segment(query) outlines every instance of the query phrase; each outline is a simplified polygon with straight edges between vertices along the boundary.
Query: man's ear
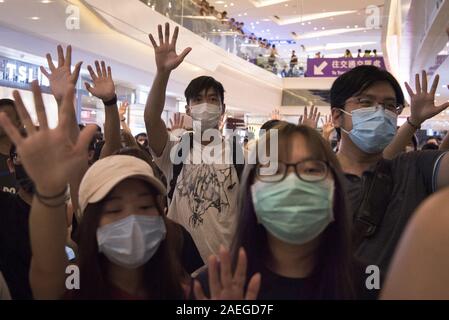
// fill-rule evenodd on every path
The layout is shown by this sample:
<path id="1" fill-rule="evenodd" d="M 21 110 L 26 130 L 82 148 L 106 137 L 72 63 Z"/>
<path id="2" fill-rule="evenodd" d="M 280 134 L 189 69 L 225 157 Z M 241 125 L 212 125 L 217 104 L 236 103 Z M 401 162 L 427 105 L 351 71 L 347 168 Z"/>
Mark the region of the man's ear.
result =
<path id="1" fill-rule="evenodd" d="M 185 106 L 186 114 L 189 116 L 191 116 L 191 109 L 189 105 L 187 105 Z"/>
<path id="2" fill-rule="evenodd" d="M 343 124 L 343 112 L 339 109 L 340 108 L 332 107 L 331 111 L 332 121 L 334 125 L 335 128 L 340 128 Z"/>
<path id="3" fill-rule="evenodd" d="M 15 173 L 15 170 L 13 161 L 9 158 L 7 160 L 7 165 L 10 173 L 13 174 Z"/>

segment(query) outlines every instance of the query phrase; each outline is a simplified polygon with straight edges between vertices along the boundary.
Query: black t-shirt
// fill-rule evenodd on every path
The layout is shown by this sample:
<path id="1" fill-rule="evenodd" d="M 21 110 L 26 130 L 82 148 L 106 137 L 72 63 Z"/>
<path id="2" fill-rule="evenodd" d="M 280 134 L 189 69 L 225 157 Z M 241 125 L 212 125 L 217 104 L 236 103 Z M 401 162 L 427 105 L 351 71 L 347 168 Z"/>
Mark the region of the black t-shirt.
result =
<path id="1" fill-rule="evenodd" d="M 365 265 L 378 265 L 383 279 L 386 273 L 397 244 L 406 225 L 414 211 L 422 202 L 428 196 L 436 190 L 436 179 L 440 161 L 445 153 L 440 151 L 421 151 L 402 154 L 390 161 L 384 160 L 390 168 L 393 182 L 391 194 L 386 194 L 376 201 L 386 202 L 386 210 L 375 234 L 363 241 L 355 252 L 356 258 Z M 361 178 L 350 174 L 346 174 L 346 184 L 349 203 L 352 210 L 350 212 L 355 213 L 361 202 L 364 188 L 369 187 L 366 179 L 373 172 L 365 172 Z M 379 195 L 370 194 L 370 196 L 379 197 Z"/>
<path id="2" fill-rule="evenodd" d="M 4 192 L 0 192 L 0 271 L 2 272 L 11 293 L 12 299 L 18 299 L 23 300 L 28 299 L 32 299 L 32 295 L 29 280 L 29 275 L 31 259 L 31 251 L 29 231 L 29 220 L 30 206 L 26 203 L 17 195 Z"/>
<path id="3" fill-rule="evenodd" d="M 314 287 L 314 281 L 310 278 L 290 278 L 279 275 L 266 268 L 263 265 L 260 271 L 261 275 L 261 284 L 257 300 L 317 300 L 316 296 L 313 295 Z M 365 284 L 366 275 L 364 266 L 357 263 L 354 267 L 353 279 L 354 283 L 355 294 L 354 299 L 367 300 L 373 300 L 377 298 L 379 292 L 376 290 L 372 291 L 366 289 Z M 208 273 L 207 269 L 200 273 L 196 279 L 199 281 L 206 296 L 210 297 L 208 278 Z M 323 300 L 332 300 L 336 298 L 329 294 L 328 298 L 326 296 L 319 298 Z M 195 299 L 193 292 L 192 291 L 190 298 Z M 246 279 L 249 281 L 250 277 Z"/>
<path id="4" fill-rule="evenodd" d="M 7 163 L 8 156 L 1 154 L 0 155 L 0 191 L 2 191 L 12 193 L 16 193 L 18 189 L 17 186 L 16 180 L 13 174 L 10 173 Z"/>

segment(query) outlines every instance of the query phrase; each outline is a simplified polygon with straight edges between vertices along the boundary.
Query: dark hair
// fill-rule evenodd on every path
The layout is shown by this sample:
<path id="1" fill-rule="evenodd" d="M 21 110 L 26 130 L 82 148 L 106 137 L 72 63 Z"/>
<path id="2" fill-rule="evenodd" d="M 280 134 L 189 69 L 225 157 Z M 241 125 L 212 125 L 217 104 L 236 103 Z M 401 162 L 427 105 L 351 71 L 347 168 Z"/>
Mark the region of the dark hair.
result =
<path id="1" fill-rule="evenodd" d="M 347 100 L 367 89 L 376 83 L 381 82 L 387 82 L 392 86 L 396 96 L 397 104 L 404 105 L 404 95 L 398 82 L 391 73 L 374 66 L 359 66 L 342 75 L 335 80 L 330 91 L 330 102 L 331 108 L 340 108 L 344 109 Z M 337 133 L 340 134 L 340 128 L 336 128 Z"/>
<path id="2" fill-rule="evenodd" d="M 148 133 L 142 132 L 138 134 L 135 136 L 136 141 L 139 137 L 143 136 L 148 137 L 147 134 Z"/>
<path id="3" fill-rule="evenodd" d="M 223 85 L 212 77 L 206 76 L 201 76 L 192 80 L 189 84 L 185 91 L 185 97 L 188 105 L 190 102 L 190 100 L 196 97 L 204 90 L 208 90 L 212 88 L 215 90 L 220 98 L 222 104 L 224 104 L 224 89 Z"/>
<path id="4" fill-rule="evenodd" d="M 101 217 L 101 213 L 105 202 L 104 200 L 97 203 L 88 205 L 85 210 L 78 230 L 79 248 L 79 265 L 82 282 L 80 289 L 75 294 L 76 299 L 90 300 L 93 299 L 111 299 L 111 283 L 108 282 L 107 273 L 107 266 L 108 260 L 103 254 L 99 252 L 96 233 Z M 156 202 L 158 210 L 164 221 L 167 229 L 166 237 L 161 243 L 157 251 L 154 255 L 144 266 L 144 274 L 145 288 L 151 299 L 162 300 L 168 299 L 173 300 L 184 299 L 184 294 L 181 283 L 184 278 L 184 274 L 178 258 L 176 256 L 178 251 L 179 229 L 175 224 L 165 217 L 164 213 L 158 202 Z M 152 193 L 156 195 L 157 191 L 151 185 Z"/>
<path id="5" fill-rule="evenodd" d="M 16 112 L 17 113 L 16 107 L 15 106 L 15 102 L 13 100 L 9 99 L 0 99 L 0 109 L 4 107 L 9 106 L 13 107 L 13 108 Z"/>
<path id="6" fill-rule="evenodd" d="M 426 145 L 425 143 L 421 149 L 422 150 L 438 150 L 439 148 L 438 146 L 432 143 L 426 143 Z"/>
<path id="7" fill-rule="evenodd" d="M 287 144 L 294 134 L 300 134 L 304 137 L 313 153 L 319 159 L 328 162 L 335 182 L 335 190 L 333 208 L 335 221 L 329 225 L 321 235 L 322 239 L 316 252 L 316 263 L 310 278 L 310 286 L 307 290 L 311 299 L 349 299 L 354 297 L 354 286 L 352 269 L 353 265 L 350 234 L 351 221 L 347 210 L 341 170 L 335 155 L 330 148 L 328 143 L 314 130 L 305 126 L 298 126 L 281 121 L 275 128 L 279 130 L 279 143 Z M 248 263 L 248 278 L 263 268 L 267 245 L 266 229 L 258 223 L 253 204 L 250 188 L 254 180 L 256 165 L 249 164 L 245 168 L 242 179 L 239 202 L 239 213 L 236 234 L 232 246 L 232 259 L 234 268 L 237 261 L 239 248 L 243 247 L 246 251 Z"/>
<path id="8" fill-rule="evenodd" d="M 271 129 L 277 125 L 281 122 L 281 120 L 277 120 L 273 119 L 274 120 L 269 120 L 262 125 L 260 129 L 261 130 L 265 130 L 267 131 Z"/>

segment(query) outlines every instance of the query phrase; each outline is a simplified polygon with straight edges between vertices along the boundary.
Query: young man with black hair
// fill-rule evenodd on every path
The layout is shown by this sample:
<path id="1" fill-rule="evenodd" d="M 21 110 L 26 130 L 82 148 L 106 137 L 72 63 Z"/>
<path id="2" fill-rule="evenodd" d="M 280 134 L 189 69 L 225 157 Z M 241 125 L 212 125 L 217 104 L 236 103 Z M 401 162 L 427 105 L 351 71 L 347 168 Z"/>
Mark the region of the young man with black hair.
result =
<path id="1" fill-rule="evenodd" d="M 211 77 L 199 77 L 190 82 L 185 92 L 187 104 L 186 113 L 193 118 L 193 144 L 189 134 L 183 136 L 180 140 L 168 133 L 165 123 L 161 118 L 164 106 L 166 89 L 171 72 L 181 64 L 192 48 L 187 48 L 178 56 L 175 49 L 178 33 L 177 27 L 170 42 L 169 24 L 165 25 L 165 38 L 159 25 L 159 46 L 150 34 L 150 38 L 155 51 L 157 70 L 157 74 L 147 101 L 144 117 L 148 134 L 148 141 L 154 160 L 166 177 L 169 185 L 169 204 L 168 217 L 182 225 L 190 232 L 204 261 L 212 254 L 218 253 L 220 245 L 229 246 L 233 236 L 236 222 L 236 208 L 239 183 L 238 170 L 239 166 L 224 158 L 226 144 L 218 130 L 220 122 L 225 112 L 223 85 Z M 171 155 L 179 156 L 181 149 L 183 163 L 175 164 Z M 206 137 L 208 132 L 217 133 L 212 141 Z M 243 165 L 243 152 L 240 148 L 239 159 Z M 188 141 L 186 155 L 184 151 L 184 141 Z M 199 156 L 200 161 L 194 161 Z"/>
<path id="2" fill-rule="evenodd" d="M 17 154 L 15 148 L 12 144 L 8 157 L 7 162 L 10 173 L 18 180 L 19 187 L 16 194 L 0 191 L 0 272 L 2 272 L 11 293 L 12 299 L 27 300 L 32 298 L 32 294 L 29 282 L 29 274 L 31 259 L 31 252 L 29 230 L 29 217 L 34 191 L 34 185 L 21 164 L 20 158 Z"/>
<path id="3" fill-rule="evenodd" d="M 13 174 L 10 173 L 7 163 L 7 161 L 9 158 L 9 151 L 11 147 L 11 142 L 9 138 L 4 131 L 0 125 L 0 191 L 3 191 L 12 193 L 16 193 L 18 186 Z M 4 112 L 13 122 L 13 123 L 17 128 L 21 125 L 19 117 L 15 107 L 14 101 L 10 99 L 0 99 L 0 112 Z"/>
<path id="4" fill-rule="evenodd" d="M 376 265 L 380 268 L 381 276 L 385 275 L 397 243 L 412 213 L 428 195 L 449 185 L 449 154 L 439 151 L 403 153 L 391 160 L 387 160 L 382 156 L 386 148 L 395 139 L 398 148 L 402 150 L 422 123 L 447 108 L 449 104 L 436 107 L 434 103 L 434 96 L 438 83 L 437 79 L 428 93 L 427 79 L 424 72 L 421 86 L 418 74 L 416 78 L 416 94 L 407 86 L 412 97 L 411 108 L 411 115 L 397 133 L 397 118 L 404 106 L 404 96 L 398 82 L 390 73 L 373 66 L 360 66 L 339 77 L 334 83 L 331 89 L 331 101 L 333 122 L 336 129 L 341 135 L 340 147 L 337 155 L 346 177 L 348 198 L 353 215 L 356 257 L 368 265 Z M 397 141 L 405 141 L 403 146 Z"/>

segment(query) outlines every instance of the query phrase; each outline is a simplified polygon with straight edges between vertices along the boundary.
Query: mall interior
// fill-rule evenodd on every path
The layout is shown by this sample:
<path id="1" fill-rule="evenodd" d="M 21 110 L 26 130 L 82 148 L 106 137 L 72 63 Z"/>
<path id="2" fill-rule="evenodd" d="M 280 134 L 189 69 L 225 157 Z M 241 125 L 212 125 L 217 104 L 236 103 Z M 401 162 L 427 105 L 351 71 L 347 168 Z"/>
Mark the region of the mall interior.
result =
<path id="1" fill-rule="evenodd" d="M 22 123 L 15 129 L 5 115 L 0 116 L 1 162 L 0 171 L 0 299 L 177 299 L 316 299 L 449 299 L 448 257 L 448 214 L 449 156 L 449 60 L 449 0 L 0 0 L 0 99 L 12 99 Z M 264 138 L 267 122 L 276 121 L 280 142 L 280 166 L 271 181 L 260 172 L 264 165 L 245 162 L 241 168 L 234 162 L 224 169 L 210 164 L 176 166 L 171 163 L 168 150 L 175 130 L 195 131 L 194 120 L 204 125 L 213 122 L 225 139 L 232 135 L 248 152 Z M 83 62 L 72 93 L 65 92 L 62 104 L 56 97 L 55 86 L 48 75 L 64 64 L 64 55 L 73 76 L 78 62 Z M 179 261 L 167 254 L 179 226 L 184 239 L 182 288 L 164 271 L 174 271 Z M 72 177 L 83 165 L 71 163 L 84 155 L 79 147 L 93 129 L 93 123 L 104 140 L 98 151 L 99 140 L 89 146 L 97 156 L 82 173 Z M 349 256 L 359 258 L 364 271 L 357 277 L 352 296 L 349 292 L 349 268 L 343 238 L 359 236 L 363 233 Z M 81 289 L 64 287 L 65 267 L 72 263 L 81 269 Z M 208 95 L 211 88 L 223 110 L 214 123 L 214 102 L 204 103 L 202 116 L 191 100 Z M 115 93 L 109 98 L 96 93 L 101 72 L 107 78 L 107 66 L 112 72 Z M 117 130 L 127 131 L 133 142 L 128 144 L 119 135 L 117 151 L 109 153 L 112 122 L 118 115 Z M 80 129 L 70 143 L 57 135 L 70 126 L 70 107 Z M 144 168 L 142 157 L 120 149 L 137 143 L 144 147 L 152 167 Z M 151 204 L 132 206 L 144 201 L 127 192 L 143 186 L 151 191 Z M 210 77 L 198 90 L 189 94 L 193 78 Z M 163 52 L 167 45 L 176 44 L 171 67 Z M 356 232 L 342 228 L 347 215 L 350 226 L 366 223 Z M 159 279 L 133 281 L 149 270 Z M 347 110 L 353 98 L 366 113 Z M 338 106 L 334 103 L 354 87 L 365 81 Z M 67 231 L 62 220 L 49 216 L 67 212 Z M 144 210 L 156 210 L 157 221 L 149 219 Z M 17 186 L 2 184 L 9 173 Z M 236 279 L 244 264 L 246 281 Z M 26 212 L 26 217 L 16 218 L 14 211 Z M 100 219 L 90 212 L 95 209 L 103 212 Z M 93 67 L 96 61 L 105 61 L 105 67 Z M 45 107 L 39 108 L 38 89 Z M 392 150 L 393 142 L 399 144 L 400 151 Z M 42 113 L 47 115 L 48 129 L 43 121 Z M 422 212 L 431 214 L 433 223 Z M 311 263 L 304 254 L 314 256 Z M 142 145 L 138 136 L 146 136 Z"/>

